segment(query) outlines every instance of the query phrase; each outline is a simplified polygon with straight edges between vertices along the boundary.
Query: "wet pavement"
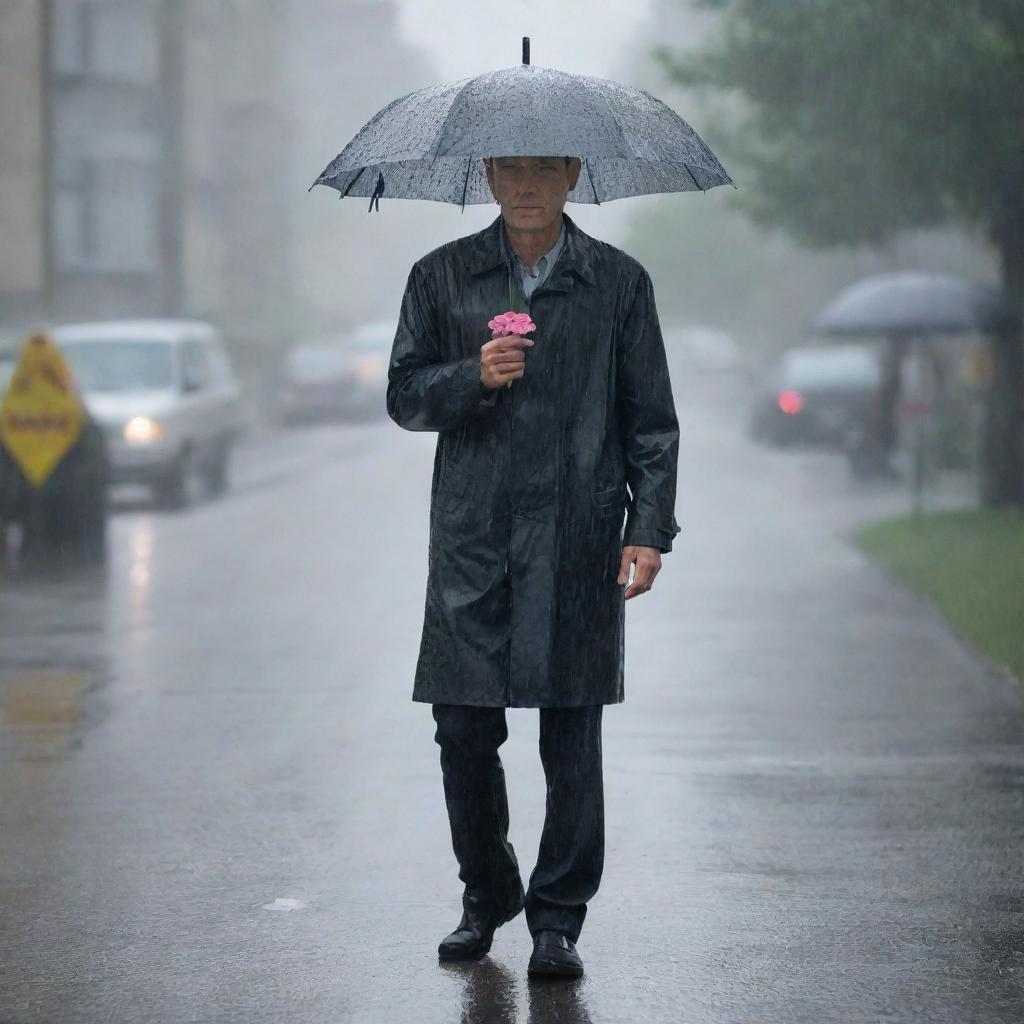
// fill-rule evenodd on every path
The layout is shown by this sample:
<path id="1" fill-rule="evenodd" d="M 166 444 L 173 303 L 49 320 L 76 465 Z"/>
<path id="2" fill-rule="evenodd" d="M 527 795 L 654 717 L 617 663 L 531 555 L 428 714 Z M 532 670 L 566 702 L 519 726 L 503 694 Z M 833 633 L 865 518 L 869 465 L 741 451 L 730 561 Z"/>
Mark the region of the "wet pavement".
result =
<path id="1" fill-rule="evenodd" d="M 578 944 L 588 972 L 579 982 L 527 982 L 530 941 L 522 916 L 498 931 L 491 956 L 476 965 L 439 966 L 435 945 L 459 920 L 459 892 L 429 707 L 409 700 L 422 612 L 432 435 L 406 434 L 390 423 L 320 428 L 265 438 L 242 453 L 234 492 L 174 514 L 126 500 L 113 521 L 107 572 L 33 580 L 6 572 L 0 595 L 0 1022 L 25 1022 L 519 1022 L 1015 1022 L 1024 1020 L 1024 703 L 1019 686 L 957 641 L 935 610 L 894 584 L 847 540 L 854 522 L 907 507 L 899 489 L 855 487 L 834 455 L 767 451 L 747 443 L 723 388 L 699 390 L 680 376 L 676 388 L 683 432 L 677 516 L 683 528 L 652 592 L 627 604 L 626 704 L 605 709 L 606 867 Z M 539 838 L 544 799 L 535 711 L 513 709 L 503 756 L 510 788 L 511 838 L 527 873 Z"/>

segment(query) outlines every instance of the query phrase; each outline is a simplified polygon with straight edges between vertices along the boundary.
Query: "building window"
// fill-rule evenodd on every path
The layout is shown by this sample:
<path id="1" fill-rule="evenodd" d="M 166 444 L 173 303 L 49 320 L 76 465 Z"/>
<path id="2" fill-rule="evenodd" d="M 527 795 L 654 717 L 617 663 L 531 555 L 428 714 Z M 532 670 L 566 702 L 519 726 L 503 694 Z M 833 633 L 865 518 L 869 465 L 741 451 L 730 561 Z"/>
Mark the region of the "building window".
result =
<path id="1" fill-rule="evenodd" d="M 153 274 L 159 268 L 159 198 L 158 167 L 154 162 L 126 159 L 76 157 L 58 165 L 55 179 L 54 246 L 57 269 L 64 272 L 84 271 Z"/>
<path id="2" fill-rule="evenodd" d="M 53 0 L 51 59 L 51 69 L 58 78 L 88 78 L 146 86 L 156 84 L 159 77 L 159 0 Z"/>

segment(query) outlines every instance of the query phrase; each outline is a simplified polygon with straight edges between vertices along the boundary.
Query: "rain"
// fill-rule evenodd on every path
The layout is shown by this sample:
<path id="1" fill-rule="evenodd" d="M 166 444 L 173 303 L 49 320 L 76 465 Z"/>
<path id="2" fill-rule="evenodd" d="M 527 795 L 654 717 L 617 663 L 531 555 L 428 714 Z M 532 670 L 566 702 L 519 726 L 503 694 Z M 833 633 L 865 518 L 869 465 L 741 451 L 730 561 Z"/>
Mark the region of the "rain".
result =
<path id="1" fill-rule="evenodd" d="M 0 581 L 0 1022 L 190 1021 L 518 1024 L 865 1021 L 1006 1024 L 1024 1019 L 1024 216 L 1019 139 L 1024 18 L 1015 3 L 890 5 L 878 0 L 766 5 L 750 0 L 521 0 L 0 0 Z M 564 185 L 566 220 L 532 225 Z"/>

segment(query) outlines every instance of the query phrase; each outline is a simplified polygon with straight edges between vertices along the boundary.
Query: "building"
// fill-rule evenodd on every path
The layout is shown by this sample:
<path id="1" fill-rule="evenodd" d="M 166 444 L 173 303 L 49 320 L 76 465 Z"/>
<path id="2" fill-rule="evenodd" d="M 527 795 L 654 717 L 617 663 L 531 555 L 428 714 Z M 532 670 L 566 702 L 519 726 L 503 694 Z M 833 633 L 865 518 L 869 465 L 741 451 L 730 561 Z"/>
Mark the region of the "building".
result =
<path id="1" fill-rule="evenodd" d="M 44 173 L 48 150 L 43 66 L 46 35 L 42 5 L 35 0 L 9 0 L 0 23 L 0 238 L 5 243 L 0 246 L 0 324 L 14 325 L 37 316 L 46 303 L 51 284 L 47 189 Z"/>
<path id="2" fill-rule="evenodd" d="M 27 240 L 36 254 L 32 278 L 8 270 L 17 253 L 7 252 L 0 278 L 0 302 L 11 304 L 13 315 L 53 318 L 118 314 L 171 313 L 181 310 L 181 155 L 182 7 L 159 0 L 53 0 L 19 1 L 14 25 L 6 18 L 0 28 L 4 50 L 15 54 L 17 70 L 5 65 L 4 76 L 18 77 L 15 87 L 26 108 L 1 88 L 3 116 L 18 125 L 20 145 L 10 158 L 21 171 L 11 184 L 5 172 L 0 180 L 3 207 L 19 220 L 11 237 Z M 31 191 L 32 202 L 28 213 L 20 200 Z"/>
<path id="3" fill-rule="evenodd" d="M 287 124 L 276 71 L 283 42 L 278 31 L 284 0 L 252 0 L 243 6 L 231 0 L 6 0 L 0 31 L 0 232 L 6 243 L 0 252 L 0 327 L 11 333 L 39 322 L 131 316 L 198 315 L 218 321 L 238 348 L 253 330 L 272 331 L 288 305 L 288 231 L 285 213 Z M 262 250 L 258 271 L 251 257 Z"/>

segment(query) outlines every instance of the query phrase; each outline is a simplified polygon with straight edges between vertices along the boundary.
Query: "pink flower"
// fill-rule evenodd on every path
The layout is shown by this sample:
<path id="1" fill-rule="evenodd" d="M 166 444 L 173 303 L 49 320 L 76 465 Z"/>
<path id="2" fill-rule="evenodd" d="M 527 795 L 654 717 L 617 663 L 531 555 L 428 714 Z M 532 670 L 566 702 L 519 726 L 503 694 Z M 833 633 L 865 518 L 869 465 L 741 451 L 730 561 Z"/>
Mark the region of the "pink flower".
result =
<path id="1" fill-rule="evenodd" d="M 536 329 L 536 326 L 528 314 L 510 311 L 498 315 L 488 322 L 488 327 L 492 330 L 494 338 L 512 335 L 524 335 Z"/>

